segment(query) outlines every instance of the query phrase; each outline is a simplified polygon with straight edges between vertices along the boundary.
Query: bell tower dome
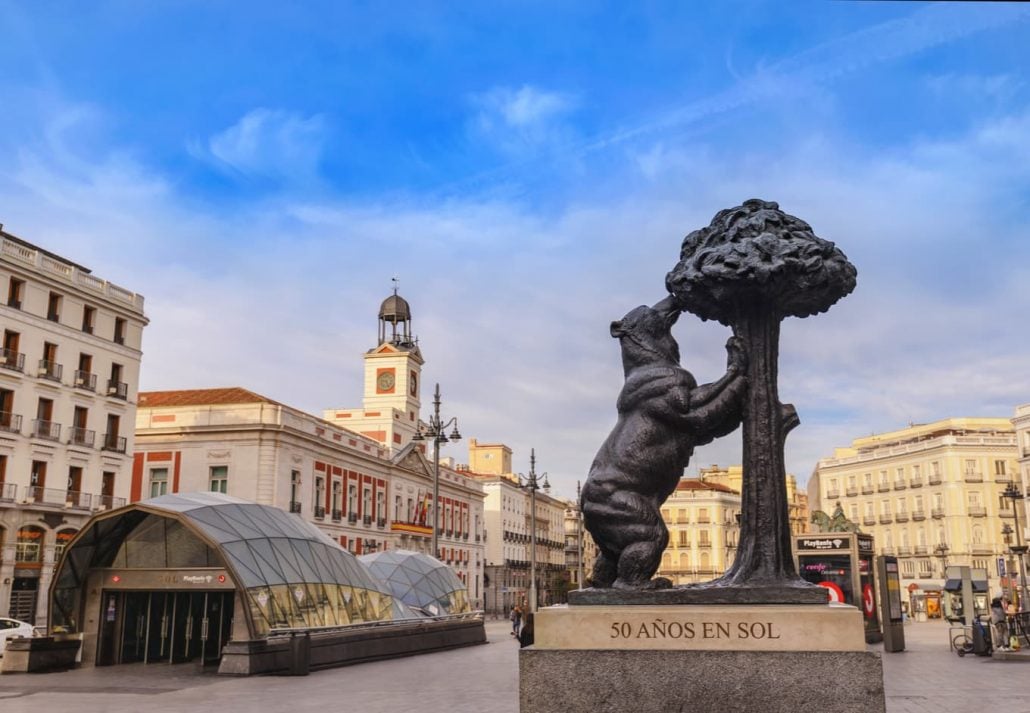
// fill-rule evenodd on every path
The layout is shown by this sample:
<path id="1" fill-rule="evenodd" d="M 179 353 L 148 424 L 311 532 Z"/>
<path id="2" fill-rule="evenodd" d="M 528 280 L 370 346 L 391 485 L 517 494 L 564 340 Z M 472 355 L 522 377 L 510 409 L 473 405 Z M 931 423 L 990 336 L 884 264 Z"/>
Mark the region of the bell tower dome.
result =
<path id="1" fill-rule="evenodd" d="M 395 284 L 394 293 L 383 301 L 379 311 L 379 345 L 390 343 L 399 346 L 410 347 L 415 345 L 411 333 L 411 311 L 409 303 L 397 293 L 397 288 Z"/>

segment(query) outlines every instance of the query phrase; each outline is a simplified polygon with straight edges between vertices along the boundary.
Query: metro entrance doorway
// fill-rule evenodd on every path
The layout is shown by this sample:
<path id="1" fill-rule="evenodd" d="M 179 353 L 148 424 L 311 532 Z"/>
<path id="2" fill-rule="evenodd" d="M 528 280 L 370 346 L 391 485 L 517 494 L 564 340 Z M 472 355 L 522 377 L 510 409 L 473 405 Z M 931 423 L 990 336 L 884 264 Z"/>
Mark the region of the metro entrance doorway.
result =
<path id="1" fill-rule="evenodd" d="M 97 665 L 110 665 L 135 662 L 152 663 L 182 663 L 195 661 L 205 665 L 218 664 L 224 644 L 230 639 L 234 609 L 234 591 L 136 591 L 104 590 L 102 597 L 101 624 L 98 640 Z"/>

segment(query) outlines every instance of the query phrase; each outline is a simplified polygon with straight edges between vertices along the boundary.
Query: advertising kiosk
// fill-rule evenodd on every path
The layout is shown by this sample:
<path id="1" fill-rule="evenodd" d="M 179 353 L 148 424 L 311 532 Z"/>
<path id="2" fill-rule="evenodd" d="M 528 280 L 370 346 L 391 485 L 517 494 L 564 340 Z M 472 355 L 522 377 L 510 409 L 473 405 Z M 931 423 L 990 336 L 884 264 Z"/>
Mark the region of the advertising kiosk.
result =
<path id="1" fill-rule="evenodd" d="M 827 588 L 830 593 L 830 600 L 856 606 L 862 611 L 865 625 L 865 637 L 868 644 L 882 641 L 874 586 L 874 544 L 872 535 L 850 532 L 832 532 L 828 533 L 799 535 L 794 538 L 798 572 L 803 579 Z"/>

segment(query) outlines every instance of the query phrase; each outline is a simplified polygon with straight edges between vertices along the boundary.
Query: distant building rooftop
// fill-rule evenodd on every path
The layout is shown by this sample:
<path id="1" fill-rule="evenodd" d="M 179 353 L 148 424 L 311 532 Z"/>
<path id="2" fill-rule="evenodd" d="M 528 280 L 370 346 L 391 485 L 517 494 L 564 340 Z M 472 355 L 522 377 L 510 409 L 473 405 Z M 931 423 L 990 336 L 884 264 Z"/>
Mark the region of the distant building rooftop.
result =
<path id="1" fill-rule="evenodd" d="M 226 387 L 220 388 L 140 392 L 138 404 L 140 408 L 244 404 L 255 403 L 265 403 L 283 405 L 278 402 L 261 395 L 240 387 Z"/>

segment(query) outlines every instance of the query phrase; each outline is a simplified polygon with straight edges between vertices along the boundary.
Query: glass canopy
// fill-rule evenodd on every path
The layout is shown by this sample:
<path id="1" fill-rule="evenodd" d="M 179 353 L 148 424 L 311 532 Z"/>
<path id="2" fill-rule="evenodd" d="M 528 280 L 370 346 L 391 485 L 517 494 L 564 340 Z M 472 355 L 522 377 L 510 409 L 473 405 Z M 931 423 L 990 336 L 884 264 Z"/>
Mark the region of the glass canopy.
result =
<path id="1" fill-rule="evenodd" d="M 393 596 L 411 607 L 434 616 L 471 612 L 466 587 L 452 570 L 440 561 L 427 555 L 405 550 L 389 550 L 359 557 L 360 562 L 366 566 L 374 576 L 385 582 Z"/>
<path id="2" fill-rule="evenodd" d="M 355 557 L 313 525 L 278 508 L 263 506 L 219 493 L 170 494 L 147 500 L 93 520 L 69 545 L 56 573 L 53 594 L 52 628 L 75 632 L 88 572 L 96 568 L 145 569 L 223 567 L 229 571 L 248 608 L 252 637 L 266 636 L 270 630 L 331 626 L 383 620 L 409 615 Z"/>

